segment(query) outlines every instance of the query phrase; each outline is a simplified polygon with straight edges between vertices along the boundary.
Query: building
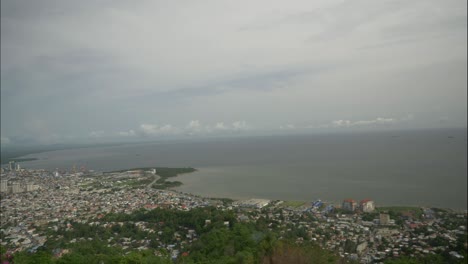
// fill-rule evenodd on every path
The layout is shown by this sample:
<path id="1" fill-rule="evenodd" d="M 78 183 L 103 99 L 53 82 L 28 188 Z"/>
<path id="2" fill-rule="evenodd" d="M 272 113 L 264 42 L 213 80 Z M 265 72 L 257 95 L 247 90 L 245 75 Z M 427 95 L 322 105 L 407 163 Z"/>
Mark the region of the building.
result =
<path id="1" fill-rule="evenodd" d="M 373 201 L 369 199 L 365 199 L 361 201 L 359 206 L 363 213 L 364 212 L 373 212 L 375 209 L 374 201 Z"/>
<path id="2" fill-rule="evenodd" d="M 241 201 L 240 204 L 240 206 L 245 207 L 257 208 L 260 209 L 266 206 L 270 203 L 270 200 L 262 199 L 251 199 L 249 200 Z"/>
<path id="3" fill-rule="evenodd" d="M 9 164 L 9 169 L 10 171 L 14 171 L 16 169 L 15 162 L 16 161 L 10 161 Z"/>
<path id="4" fill-rule="evenodd" d="M 389 225 L 390 223 L 390 218 L 389 214 L 385 213 L 380 213 L 379 218 L 380 222 L 378 223 L 381 225 Z"/>
<path id="5" fill-rule="evenodd" d="M 355 200 L 351 199 L 347 199 L 343 201 L 342 205 L 342 209 L 345 210 L 350 211 L 354 211 L 356 210 L 357 204 Z"/>
<path id="6" fill-rule="evenodd" d="M 34 184 L 29 183 L 27 184 L 26 185 L 26 192 L 28 192 L 33 191 L 38 189 L 38 185 L 34 185 Z"/>
<path id="7" fill-rule="evenodd" d="M 13 184 L 12 185 L 12 193 L 18 193 L 23 192 L 23 187 L 22 189 L 19 183 L 15 183 Z"/>
<path id="8" fill-rule="evenodd" d="M 8 190 L 8 181 L 6 180 L 1 180 L 0 183 L 0 192 L 2 192 L 6 193 Z"/>

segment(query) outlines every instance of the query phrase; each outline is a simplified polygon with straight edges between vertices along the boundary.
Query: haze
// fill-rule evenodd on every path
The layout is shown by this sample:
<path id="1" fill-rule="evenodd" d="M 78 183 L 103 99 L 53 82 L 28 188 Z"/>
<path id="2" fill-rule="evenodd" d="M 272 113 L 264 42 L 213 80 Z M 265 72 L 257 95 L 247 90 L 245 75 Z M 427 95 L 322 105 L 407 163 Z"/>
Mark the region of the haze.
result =
<path id="1" fill-rule="evenodd" d="M 365 1 L 64 1 L 35 1 L 1 0 L 1 145 L 25 143 L 101 142 L 196 137 L 346 131 L 466 127 L 467 113 L 467 2 L 463 0 Z"/>

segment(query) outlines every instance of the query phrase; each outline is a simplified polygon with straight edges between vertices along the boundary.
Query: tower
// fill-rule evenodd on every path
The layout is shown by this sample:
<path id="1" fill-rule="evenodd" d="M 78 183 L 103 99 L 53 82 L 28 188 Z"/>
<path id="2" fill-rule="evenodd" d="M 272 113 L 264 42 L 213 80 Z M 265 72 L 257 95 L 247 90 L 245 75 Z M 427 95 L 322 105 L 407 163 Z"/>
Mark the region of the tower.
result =
<path id="1" fill-rule="evenodd" d="M 15 161 L 10 161 L 9 164 L 9 170 L 11 171 L 15 170 Z"/>
<path id="2" fill-rule="evenodd" d="M 7 185 L 8 185 L 8 181 L 7 180 L 3 180 L 3 178 L 0 182 L 0 192 L 5 192 L 5 194 L 8 190 Z"/>

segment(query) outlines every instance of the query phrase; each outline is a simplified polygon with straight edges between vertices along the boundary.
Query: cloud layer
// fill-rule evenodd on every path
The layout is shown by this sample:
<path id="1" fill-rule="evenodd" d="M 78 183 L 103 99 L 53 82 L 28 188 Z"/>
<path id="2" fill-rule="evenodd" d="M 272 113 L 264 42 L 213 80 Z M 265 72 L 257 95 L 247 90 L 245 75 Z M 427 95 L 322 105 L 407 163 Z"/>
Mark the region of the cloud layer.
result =
<path id="1" fill-rule="evenodd" d="M 151 137 L 169 135 L 196 135 L 229 132 L 274 131 L 283 126 L 283 131 L 292 131 L 308 126 L 314 129 L 335 119 L 337 127 L 369 127 L 387 125 L 398 128 L 466 127 L 467 87 L 467 2 L 457 0 L 373 1 L 369 0 L 347 1 L 334 0 L 320 1 L 211 1 L 178 2 L 140 1 L 131 3 L 123 1 L 53 1 L 1 0 L 1 135 L 13 142 L 24 141 L 28 138 L 41 142 L 72 141 L 81 138 L 103 139 L 111 135 L 123 137 Z M 391 122 L 385 118 L 402 116 L 413 112 L 417 117 L 411 122 Z"/>

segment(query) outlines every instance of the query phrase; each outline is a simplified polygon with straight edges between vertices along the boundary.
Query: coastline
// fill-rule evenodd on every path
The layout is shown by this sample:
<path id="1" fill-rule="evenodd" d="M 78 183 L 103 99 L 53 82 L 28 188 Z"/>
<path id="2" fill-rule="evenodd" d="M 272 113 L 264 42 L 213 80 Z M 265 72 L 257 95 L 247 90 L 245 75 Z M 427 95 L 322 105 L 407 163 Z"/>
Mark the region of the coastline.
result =
<path id="1" fill-rule="evenodd" d="M 214 223 L 213 212 L 225 212 L 232 221 L 245 222 L 253 221 L 262 228 L 271 227 L 279 232 L 289 232 L 291 225 L 299 228 L 289 234 L 297 234 L 296 241 L 324 242 L 324 248 L 335 250 L 328 242 L 342 243 L 343 235 L 358 239 L 379 239 L 380 235 L 388 234 L 390 240 L 395 233 L 402 234 L 394 239 L 395 244 L 389 249 L 401 249 L 401 236 L 409 236 L 408 240 L 422 241 L 416 245 L 407 245 L 419 252 L 419 248 L 426 250 L 425 254 L 431 254 L 432 246 L 428 242 L 432 241 L 432 237 L 419 237 L 425 230 L 438 236 L 445 235 L 462 242 L 462 238 L 450 236 L 456 234 L 466 234 L 466 226 L 460 227 L 467 215 L 466 209 L 463 214 L 456 210 L 447 209 L 402 206 L 361 206 L 350 209 L 339 206 L 330 206 L 327 201 L 323 202 L 253 199 L 237 201 L 225 198 L 213 198 L 176 191 L 169 187 L 162 189 L 155 188 L 151 185 L 158 180 L 156 170 L 125 170 L 110 173 L 92 172 L 64 172 L 60 173 L 43 170 L 21 170 L 10 173 L 11 189 L 5 196 L 1 195 L 2 201 L 10 211 L 11 217 L 3 219 L 2 227 L 22 223 L 16 228 L 7 228 L 8 236 L 18 239 L 23 238 L 28 225 L 50 227 L 62 224 L 63 228 L 71 232 L 80 226 L 94 226 L 99 223 L 108 230 L 119 231 L 110 228 L 117 222 L 131 221 L 133 216 L 137 217 L 136 228 L 141 227 L 147 216 L 157 217 L 178 212 L 198 215 L 199 228 L 203 229 L 203 223 Z M 44 236 L 44 229 L 31 229 L 41 240 L 9 244 L 16 250 L 24 250 L 36 245 L 42 245 L 51 238 Z M 21 178 L 29 177 L 30 187 L 18 192 L 17 172 Z M 159 173 L 163 175 L 177 175 L 183 168 L 173 168 L 159 167 Z M 370 244 L 368 255 L 379 254 L 387 249 L 379 244 Z M 173 231 L 164 231 L 164 225 L 152 233 L 164 236 L 164 232 L 173 238 Z M 442 252 L 464 252 L 461 247 L 453 247 L 449 249 L 443 248 Z M 221 218 L 218 226 L 225 230 L 225 226 L 231 223 L 225 218 Z M 149 245 L 144 240 L 133 248 Z M 31 206 L 41 213 L 31 215 Z M 188 228 L 182 227 L 186 231 L 195 226 L 190 221 Z M 199 213 L 208 211 L 209 215 L 199 217 Z M 358 244 L 352 244 L 352 248 L 359 248 Z M 354 230 L 364 230 L 357 235 Z M 159 227 L 151 224 L 145 227 Z M 117 220 L 115 216 L 120 216 L 122 220 Z M 324 231 L 330 235 L 324 237 Z M 94 204 L 90 211 L 90 203 Z"/>
<path id="2" fill-rule="evenodd" d="M 204 197 L 225 198 L 237 200 L 244 200 L 256 198 L 261 199 L 275 200 L 292 201 L 311 202 L 320 199 L 336 206 L 340 206 L 343 200 L 347 198 L 364 199 L 373 199 L 378 207 L 409 207 L 432 208 L 438 208 L 463 212 L 468 210 L 468 207 L 458 206 L 443 206 L 435 204 L 413 202 L 409 200 L 402 202 L 392 202 L 384 201 L 377 196 L 365 195 L 345 195 L 341 196 L 333 195 L 331 199 L 326 196 L 327 192 L 323 195 L 306 195 L 306 198 L 300 198 L 305 195 L 300 194 L 293 197 L 283 197 L 279 194 L 269 192 L 265 196 L 265 191 L 257 189 L 251 192 L 236 193 L 234 189 L 229 189 L 233 186 L 228 183 L 235 178 L 235 175 L 228 174 L 228 175 L 219 174 L 220 168 L 198 168 L 195 172 L 185 175 L 179 175 L 173 179 L 183 183 L 172 190 L 174 191 L 196 195 Z M 333 187 L 330 186 L 329 193 L 333 193 Z M 205 170 L 208 170 L 209 177 L 205 176 Z M 211 174 L 219 175 L 219 178 L 212 176 Z M 224 178 L 229 182 L 223 183 Z M 251 188 L 251 185 L 245 188 Z M 223 188 L 215 188 L 220 186 Z M 396 189 L 395 193 L 399 193 Z"/>

